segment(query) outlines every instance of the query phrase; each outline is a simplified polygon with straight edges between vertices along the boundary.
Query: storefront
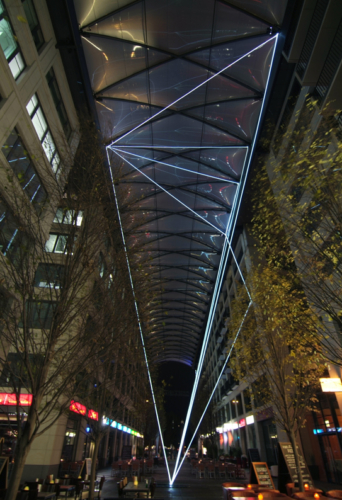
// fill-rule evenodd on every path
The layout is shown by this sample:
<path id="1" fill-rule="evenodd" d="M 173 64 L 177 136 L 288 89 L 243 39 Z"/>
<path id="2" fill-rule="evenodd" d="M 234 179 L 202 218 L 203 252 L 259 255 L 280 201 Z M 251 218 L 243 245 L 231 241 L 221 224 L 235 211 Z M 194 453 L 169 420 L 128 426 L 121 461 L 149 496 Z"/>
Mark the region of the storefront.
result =
<path id="1" fill-rule="evenodd" d="M 336 397 L 334 393 L 319 393 L 317 396 L 318 401 L 317 406 L 317 412 L 312 412 L 308 415 L 305 432 L 309 436 L 307 437 L 302 432 L 302 439 L 305 457 L 314 478 L 334 483 L 342 484 L 342 419 L 341 412 Z"/>

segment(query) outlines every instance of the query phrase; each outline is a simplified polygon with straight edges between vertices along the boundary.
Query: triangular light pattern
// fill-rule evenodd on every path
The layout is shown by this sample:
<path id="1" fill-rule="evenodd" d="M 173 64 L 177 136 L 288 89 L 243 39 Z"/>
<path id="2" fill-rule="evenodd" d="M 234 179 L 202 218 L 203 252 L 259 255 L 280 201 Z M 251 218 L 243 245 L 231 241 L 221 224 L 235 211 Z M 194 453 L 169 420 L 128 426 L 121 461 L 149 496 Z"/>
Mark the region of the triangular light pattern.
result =
<path id="1" fill-rule="evenodd" d="M 212 298 L 209 316 L 199 361 L 196 372 L 195 381 L 181 441 L 174 471 L 173 476 L 170 482 L 172 484 L 178 474 L 180 466 L 178 466 L 185 435 L 187 430 L 197 388 L 202 368 L 210 332 L 213 316 L 218 298 L 219 291 L 223 277 L 223 273 L 229 252 L 232 251 L 232 255 L 238 268 L 239 267 L 231 247 L 231 239 L 242 194 L 251 157 L 254 147 L 264 102 L 263 100 L 252 144 L 248 148 L 248 158 L 245 164 L 242 181 L 238 186 L 234 201 L 231 208 L 232 215 L 227 226 L 225 231 L 220 230 L 202 216 L 195 205 L 193 209 L 177 196 L 150 177 L 142 170 L 135 166 L 133 162 L 128 159 L 127 146 L 132 147 L 131 154 L 133 157 L 135 148 L 141 148 L 144 144 L 138 144 L 134 146 L 128 137 L 135 132 L 149 124 L 152 120 L 155 121 L 157 117 L 203 85 L 205 85 L 212 80 L 218 75 L 229 70 L 234 74 L 234 65 L 239 63 L 243 65 L 244 58 L 251 56 L 254 52 L 267 46 L 268 52 L 271 56 L 264 95 L 265 96 L 269 82 L 270 68 L 272 65 L 277 35 L 264 42 L 225 67 L 219 70 L 217 73 L 195 87 L 183 96 L 170 103 L 167 106 L 139 124 L 111 143 L 109 147 L 116 156 L 125 163 L 127 163 L 154 185 L 158 192 L 163 192 L 172 198 L 190 212 L 213 228 L 224 237 L 224 241 L 222 253 L 214 291 Z M 160 427 L 157 407 L 155 402 L 152 381 L 149 375 L 149 377 L 162 443 L 164 447 L 163 439 Z M 145 357 L 147 368 L 148 368 L 148 359 L 144 341 L 144 337 L 140 324 L 140 329 Z M 194 146 L 182 145 L 181 149 L 190 150 Z M 154 143 L 144 146 L 152 151 L 155 146 Z M 166 461 L 168 473 L 170 477 L 166 454 L 164 448 L 164 454 Z M 158 144 L 158 149 L 162 148 L 163 144 Z M 225 364 L 226 364 L 230 356 L 229 352 Z M 165 149 L 170 148 L 170 145 L 165 145 Z M 158 165 L 158 160 L 155 160 L 155 164 Z M 243 277 L 241 273 L 241 277 L 244 283 Z M 133 294 L 134 288 L 132 282 Z M 246 314 L 250 306 L 249 304 Z M 214 389 L 216 389 L 218 381 Z M 115 188 L 113 184 L 114 193 Z"/>

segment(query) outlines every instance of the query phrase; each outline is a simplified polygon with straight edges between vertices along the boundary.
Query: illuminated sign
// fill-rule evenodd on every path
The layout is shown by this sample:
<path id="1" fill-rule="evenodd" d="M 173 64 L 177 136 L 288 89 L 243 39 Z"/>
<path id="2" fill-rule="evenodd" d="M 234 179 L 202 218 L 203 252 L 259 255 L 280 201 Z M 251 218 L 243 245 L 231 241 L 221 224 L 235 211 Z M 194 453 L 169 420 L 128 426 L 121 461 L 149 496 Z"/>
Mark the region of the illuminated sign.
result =
<path id="1" fill-rule="evenodd" d="M 221 427 L 217 427 L 216 430 L 216 432 L 221 433 L 223 433 L 223 428 Z"/>
<path id="2" fill-rule="evenodd" d="M 120 430 L 122 430 L 122 424 L 118 423 L 117 428 Z"/>
<path id="3" fill-rule="evenodd" d="M 15 406 L 18 404 L 17 401 L 17 395 L 15 394 L 4 393 L 0 393 L 0 405 L 9 406 Z M 19 406 L 31 406 L 33 397 L 32 394 L 20 394 L 19 397 Z"/>
<path id="4" fill-rule="evenodd" d="M 240 420 L 239 423 L 239 427 L 241 428 L 246 426 L 246 421 L 244 418 Z"/>
<path id="5" fill-rule="evenodd" d="M 90 409 L 89 411 L 88 409 L 88 418 L 98 421 L 98 412 L 95 411 Z"/>
<path id="6" fill-rule="evenodd" d="M 69 409 L 69 410 L 82 415 L 85 416 L 86 414 L 86 407 L 83 405 L 77 402 L 73 401 L 72 400 Z"/>
<path id="7" fill-rule="evenodd" d="M 118 425 L 116 421 L 112 421 L 110 425 L 112 426 L 110 427 L 117 428 L 117 424 Z"/>
<path id="8" fill-rule="evenodd" d="M 246 424 L 249 425 L 253 424 L 254 422 L 254 416 L 252 415 L 248 416 L 246 418 Z"/>
<path id="9" fill-rule="evenodd" d="M 342 392 L 342 386 L 341 379 L 339 378 L 321 378 L 319 379 L 321 384 L 322 392 Z"/>

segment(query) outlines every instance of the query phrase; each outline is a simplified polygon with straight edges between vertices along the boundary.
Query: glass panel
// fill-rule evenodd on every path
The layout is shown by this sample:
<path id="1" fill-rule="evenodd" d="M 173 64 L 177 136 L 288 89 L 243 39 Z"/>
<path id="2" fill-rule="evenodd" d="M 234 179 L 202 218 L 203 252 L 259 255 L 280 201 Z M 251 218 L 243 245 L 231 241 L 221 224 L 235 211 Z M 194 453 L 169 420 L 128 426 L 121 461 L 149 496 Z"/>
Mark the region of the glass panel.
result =
<path id="1" fill-rule="evenodd" d="M 111 39 L 95 37 L 86 38 L 82 36 L 82 41 L 83 47 L 87 61 L 88 71 L 90 76 L 92 88 L 94 92 L 98 92 L 107 87 L 146 68 L 146 49 L 136 46 L 134 53 L 131 45 L 126 43 Z"/>
<path id="2" fill-rule="evenodd" d="M 202 47 L 210 42 L 212 30 L 212 23 L 215 0 L 196 0 L 196 8 L 192 2 L 183 4 L 181 16 L 178 2 L 174 2 L 162 3 L 158 0 L 145 0 L 147 32 L 148 44 L 155 47 L 172 51 L 178 54 L 184 53 Z M 188 28 L 191 21 L 191 29 Z"/>
<path id="3" fill-rule="evenodd" d="M 55 234 L 50 234 L 48 239 L 45 245 L 45 251 L 48 252 L 52 252 L 54 251 L 54 247 L 57 239 L 57 235 Z"/>
<path id="4" fill-rule="evenodd" d="M 117 10 L 119 8 L 128 4 L 133 0 L 75 0 L 74 3 L 75 8 L 79 24 L 82 26 L 90 24 L 97 19 Z"/>
<path id="5" fill-rule="evenodd" d="M 38 104 L 38 99 L 36 95 L 37 94 L 34 94 L 26 106 L 27 111 L 30 116 L 32 116 L 32 114 L 35 108 Z"/>
<path id="6" fill-rule="evenodd" d="M 17 79 L 25 67 L 25 64 L 22 57 L 20 53 L 19 53 L 15 55 L 15 57 L 9 62 L 9 66 L 14 79 Z"/>
<path id="7" fill-rule="evenodd" d="M 105 131 L 105 135 L 114 139 L 148 119 L 152 115 L 158 112 L 159 108 L 151 107 L 147 105 L 143 105 L 129 102 L 104 99 L 100 102 L 96 100 L 96 105 L 102 131 Z"/>
<path id="8" fill-rule="evenodd" d="M 230 0 L 230 4 L 234 4 L 238 7 L 264 19 L 272 24 L 281 25 L 287 4 L 287 0 L 258 0 L 258 2 L 251 0 Z"/>
<path id="9" fill-rule="evenodd" d="M 102 95 L 112 97 L 126 99 L 133 101 L 137 101 L 142 102 L 149 103 L 149 92 L 148 71 L 145 71 L 122 82 L 116 85 L 111 86 L 102 93 Z"/>
<path id="10" fill-rule="evenodd" d="M 206 120 L 218 126 L 239 137 L 243 140 L 252 141 L 259 116 L 262 100 L 244 100 L 236 102 L 224 102 L 219 104 L 211 105 L 205 107 L 200 107 L 187 112 L 187 114 L 203 119 L 203 115 Z"/>
<path id="11" fill-rule="evenodd" d="M 64 253 L 66 248 L 67 242 L 67 236 L 65 235 L 58 235 L 58 237 L 56 245 L 54 251 L 56 253 Z"/>
<path id="12" fill-rule="evenodd" d="M 176 59 L 150 70 L 151 92 L 151 103 L 162 107 L 163 108 L 168 105 L 181 98 L 179 102 L 173 106 L 176 109 L 182 109 L 189 106 L 200 104 L 205 102 L 205 84 L 201 87 L 187 96 L 183 97 L 197 86 L 207 80 L 208 76 L 208 71 L 188 61 L 184 60 Z"/>
<path id="13" fill-rule="evenodd" d="M 257 34 L 266 33 L 267 28 L 269 27 L 269 23 L 263 22 L 258 20 L 254 17 L 249 16 L 241 11 L 233 8 L 220 2 L 216 2 L 215 17 L 213 36 L 213 43 L 218 43 L 226 40 L 243 37 L 244 36 L 252 36 Z"/>
<path id="14" fill-rule="evenodd" d="M 35 113 L 32 118 L 32 122 L 36 132 L 41 142 L 47 129 L 47 125 L 41 109 L 42 108 L 38 108 L 38 109 Z"/>
<path id="15" fill-rule="evenodd" d="M 49 161 L 50 163 L 51 161 L 55 151 L 56 147 L 50 132 L 48 131 L 42 143 L 43 148 L 47 157 Z"/>
<path id="16" fill-rule="evenodd" d="M 8 21 L 4 18 L 0 20 L 0 44 L 6 57 L 7 61 L 15 51 L 17 47 L 17 43 L 16 42 L 10 25 Z"/>
<path id="17" fill-rule="evenodd" d="M 134 41 L 140 43 L 144 43 L 143 20 L 143 2 L 141 2 L 132 6 L 128 6 L 126 10 L 120 10 L 118 14 L 111 15 L 91 26 L 91 32 L 109 36 L 113 36 L 117 38 L 122 38 L 130 41 Z"/>
<path id="18" fill-rule="evenodd" d="M 23 0 L 23 6 L 25 13 L 33 38 L 37 51 L 41 48 L 44 43 L 44 39 L 43 36 L 32 0 Z"/>
<path id="19" fill-rule="evenodd" d="M 265 89 L 273 52 L 275 40 L 268 37 L 257 37 L 252 39 L 254 47 L 251 46 L 251 41 L 246 40 L 232 43 L 234 43 L 234 49 L 231 56 L 228 56 L 228 60 L 227 64 L 229 64 L 229 59 L 236 62 L 229 67 L 224 73 L 228 76 L 235 78 L 242 83 L 248 85 L 257 90 L 262 91 Z M 212 62 L 216 67 L 221 66 L 222 63 L 220 59 Z M 246 57 L 238 61 L 236 59 L 246 53 Z"/>

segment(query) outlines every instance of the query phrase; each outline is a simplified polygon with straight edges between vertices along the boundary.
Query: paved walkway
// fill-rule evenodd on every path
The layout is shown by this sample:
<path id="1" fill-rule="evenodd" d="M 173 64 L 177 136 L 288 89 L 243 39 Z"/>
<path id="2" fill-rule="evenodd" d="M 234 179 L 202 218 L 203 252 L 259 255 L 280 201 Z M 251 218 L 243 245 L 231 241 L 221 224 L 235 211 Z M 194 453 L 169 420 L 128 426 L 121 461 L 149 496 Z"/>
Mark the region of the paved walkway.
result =
<path id="1" fill-rule="evenodd" d="M 185 461 L 175 481 L 174 485 L 170 489 L 166 466 L 160 466 L 156 467 L 153 476 L 157 485 L 154 497 L 156 500 L 160 499 L 169 500 L 190 500 L 194 499 L 205 500 L 223 500 L 222 489 L 222 483 L 229 480 L 222 479 L 198 478 L 191 473 L 191 465 Z M 111 477 L 111 468 L 98 471 L 97 477 L 103 476 L 107 477 L 102 490 L 101 500 L 110 500 L 119 497 L 118 493 L 117 484 L 118 479 Z M 342 485 L 326 483 L 315 481 L 315 486 L 326 491 L 334 489 L 342 489 Z M 249 475 L 247 471 L 246 480 L 233 480 L 238 482 L 247 483 Z M 174 466 L 174 461 L 171 461 L 170 468 L 172 473 Z M 275 487 L 277 487 L 277 481 L 274 479 Z"/>

